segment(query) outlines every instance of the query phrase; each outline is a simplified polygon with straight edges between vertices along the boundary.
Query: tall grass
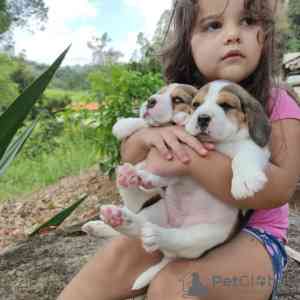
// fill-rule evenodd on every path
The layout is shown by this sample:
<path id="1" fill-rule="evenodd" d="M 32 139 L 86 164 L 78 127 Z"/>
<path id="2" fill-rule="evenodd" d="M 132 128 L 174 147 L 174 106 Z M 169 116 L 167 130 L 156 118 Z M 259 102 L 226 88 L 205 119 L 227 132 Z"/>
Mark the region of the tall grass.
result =
<path id="1" fill-rule="evenodd" d="M 54 99 L 58 101 L 69 100 L 72 102 L 82 102 L 86 103 L 92 101 L 91 96 L 88 91 L 82 91 L 84 90 L 79 91 L 65 90 L 60 89 L 48 88 L 44 93 L 44 97 L 47 99 Z"/>
<path id="2" fill-rule="evenodd" d="M 26 158 L 21 154 L 11 166 L 5 175 L 1 178 L 0 185 L 0 201 L 6 200 L 30 193 L 35 190 L 45 187 L 50 184 L 57 182 L 62 177 L 77 174 L 98 162 L 100 158 L 99 149 L 97 142 L 84 134 L 78 134 L 78 131 L 68 132 L 59 138 L 59 147 L 49 154 L 42 154 L 32 161 Z"/>

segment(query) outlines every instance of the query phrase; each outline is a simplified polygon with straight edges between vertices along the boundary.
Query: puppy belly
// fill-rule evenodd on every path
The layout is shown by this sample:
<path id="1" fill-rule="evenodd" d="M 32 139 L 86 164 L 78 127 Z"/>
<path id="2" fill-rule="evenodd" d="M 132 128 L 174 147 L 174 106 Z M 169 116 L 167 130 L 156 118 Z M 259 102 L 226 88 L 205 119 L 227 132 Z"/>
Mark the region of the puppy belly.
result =
<path id="1" fill-rule="evenodd" d="M 196 183 L 192 181 L 187 181 L 182 184 L 172 185 L 167 189 L 166 196 L 164 200 L 166 204 L 166 208 L 168 219 L 168 225 L 171 227 L 183 227 L 193 225 L 206 223 L 207 224 L 226 224 L 235 222 L 239 211 L 235 208 L 228 205 L 217 199 L 202 188 Z"/>

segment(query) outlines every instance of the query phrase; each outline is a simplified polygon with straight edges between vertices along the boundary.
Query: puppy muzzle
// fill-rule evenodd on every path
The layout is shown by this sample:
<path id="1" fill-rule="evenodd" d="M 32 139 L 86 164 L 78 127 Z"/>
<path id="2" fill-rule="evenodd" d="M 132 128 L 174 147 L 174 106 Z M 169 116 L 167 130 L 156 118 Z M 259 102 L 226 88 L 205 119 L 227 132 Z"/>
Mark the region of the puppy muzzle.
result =
<path id="1" fill-rule="evenodd" d="M 206 114 L 201 114 L 203 115 L 199 115 L 197 119 L 197 124 L 199 127 L 201 131 L 203 131 L 207 129 L 211 120 L 211 117 L 210 116 Z"/>

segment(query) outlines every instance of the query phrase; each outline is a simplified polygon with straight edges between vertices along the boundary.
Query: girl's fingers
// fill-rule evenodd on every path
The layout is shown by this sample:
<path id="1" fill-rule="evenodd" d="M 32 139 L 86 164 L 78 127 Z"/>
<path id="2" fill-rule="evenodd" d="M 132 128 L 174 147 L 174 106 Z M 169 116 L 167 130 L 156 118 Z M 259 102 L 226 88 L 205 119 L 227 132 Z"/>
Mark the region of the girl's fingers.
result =
<path id="1" fill-rule="evenodd" d="M 176 136 L 172 134 L 165 134 L 164 133 L 163 138 L 165 142 L 169 147 L 177 158 L 179 160 L 183 163 L 185 163 L 189 162 L 189 156 L 183 145 L 181 144 Z"/>
<path id="2" fill-rule="evenodd" d="M 167 160 L 173 159 L 172 158 L 173 156 L 171 151 L 168 148 L 164 142 L 164 140 L 160 138 L 159 138 L 154 141 L 156 142 L 153 142 L 153 146 L 157 148 L 157 149 L 163 157 Z"/>
<path id="3" fill-rule="evenodd" d="M 194 137 L 186 134 L 184 132 L 180 132 L 178 135 L 178 137 L 180 140 L 181 141 L 190 147 L 200 155 L 202 156 L 206 155 L 208 151 L 207 150 L 205 146 L 198 140 Z"/>
<path id="4" fill-rule="evenodd" d="M 214 150 L 215 149 L 215 145 L 212 143 L 203 143 L 203 145 L 206 149 L 210 150 Z"/>

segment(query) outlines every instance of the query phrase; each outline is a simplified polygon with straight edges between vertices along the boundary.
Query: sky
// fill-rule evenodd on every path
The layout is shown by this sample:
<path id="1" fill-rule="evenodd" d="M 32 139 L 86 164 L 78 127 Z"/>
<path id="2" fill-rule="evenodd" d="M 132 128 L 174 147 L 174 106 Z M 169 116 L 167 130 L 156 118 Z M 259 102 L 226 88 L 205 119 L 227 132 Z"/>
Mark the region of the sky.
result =
<path id="1" fill-rule="evenodd" d="M 163 11 L 171 7 L 172 0 L 44 0 L 49 8 L 48 19 L 44 31 L 36 31 L 32 34 L 30 31 L 19 28 L 15 30 L 14 34 L 15 40 L 15 50 L 17 54 L 25 50 L 27 59 L 43 63 L 50 63 L 72 42 L 72 46 L 64 62 L 64 65 L 89 64 L 92 60 L 92 52 L 87 46 L 87 42 L 94 37 L 101 37 L 103 33 L 107 32 L 112 41 L 108 46 L 120 51 L 124 54 L 124 61 L 129 60 L 134 50 L 137 48 L 136 43 L 137 34 L 141 32 L 145 33 L 148 38 L 152 37 L 158 21 Z"/>

